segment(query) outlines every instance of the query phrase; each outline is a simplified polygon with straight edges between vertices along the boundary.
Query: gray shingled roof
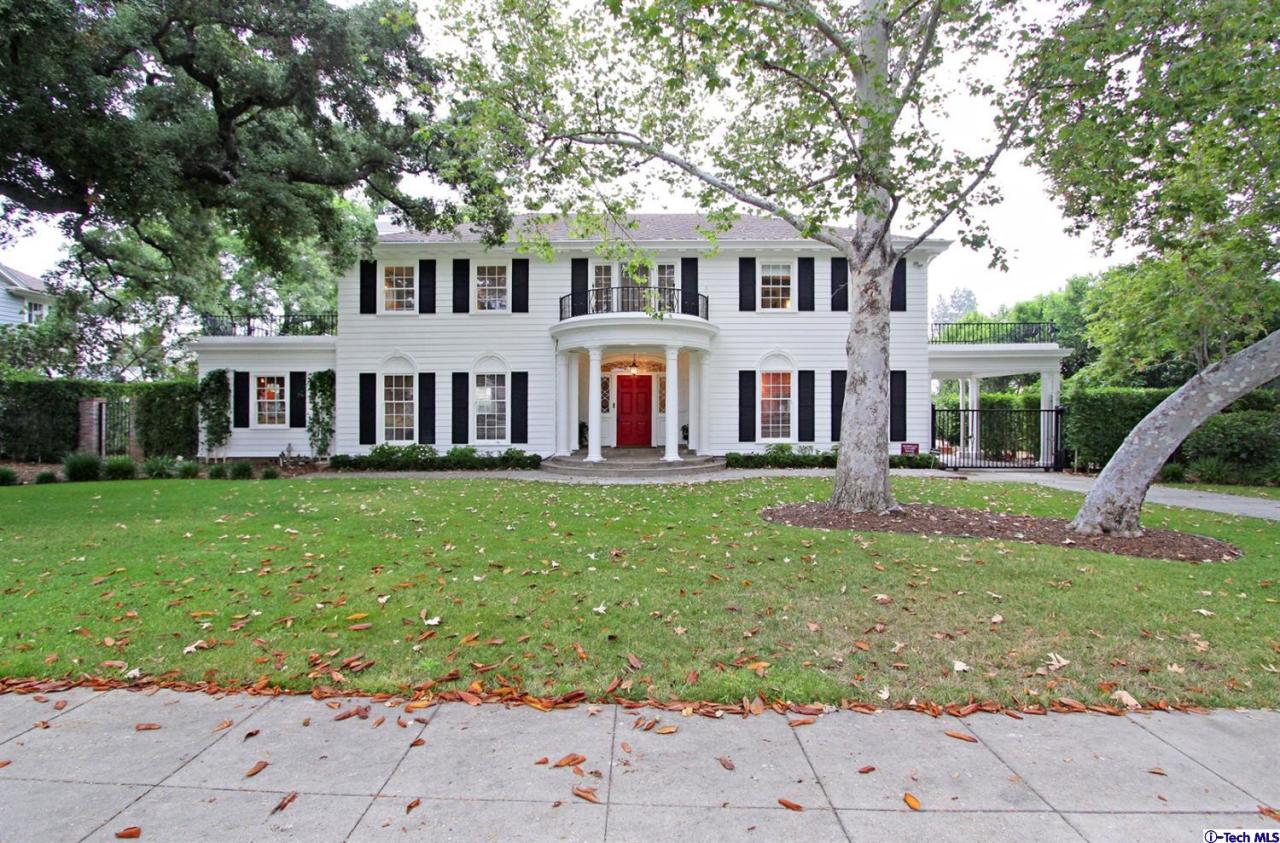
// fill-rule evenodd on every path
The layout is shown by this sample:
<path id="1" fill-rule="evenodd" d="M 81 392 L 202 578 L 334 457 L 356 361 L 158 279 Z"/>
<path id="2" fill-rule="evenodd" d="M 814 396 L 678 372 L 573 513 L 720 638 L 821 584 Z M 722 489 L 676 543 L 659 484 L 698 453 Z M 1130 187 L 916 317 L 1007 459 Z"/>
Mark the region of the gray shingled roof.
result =
<path id="1" fill-rule="evenodd" d="M 0 275 L 13 286 L 35 292 L 47 292 L 46 285 L 42 279 L 0 263 Z"/>
<path id="2" fill-rule="evenodd" d="M 699 241 L 705 239 L 699 228 L 709 228 L 706 217 L 699 214 L 635 214 L 629 218 L 635 225 L 626 230 L 629 237 L 641 242 L 658 242 Z M 716 235 L 720 241 L 764 241 L 793 242 L 802 240 L 792 226 L 780 219 L 771 217 L 741 216 L 727 233 Z M 468 226 L 458 228 L 453 233 L 425 232 L 392 228 L 380 220 L 378 238 L 380 243 L 438 243 L 477 242 L 481 239 L 477 231 Z M 571 241 L 567 221 L 558 220 L 542 228 L 551 242 Z M 530 215 L 516 215 L 513 230 L 517 230 L 529 221 Z"/>

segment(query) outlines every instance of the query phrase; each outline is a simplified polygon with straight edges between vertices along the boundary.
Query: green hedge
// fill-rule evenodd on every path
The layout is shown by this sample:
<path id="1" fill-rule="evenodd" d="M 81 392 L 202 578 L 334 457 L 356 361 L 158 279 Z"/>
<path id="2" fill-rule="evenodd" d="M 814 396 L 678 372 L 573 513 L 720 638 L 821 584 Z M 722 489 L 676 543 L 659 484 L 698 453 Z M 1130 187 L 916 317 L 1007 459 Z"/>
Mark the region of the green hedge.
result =
<path id="1" fill-rule="evenodd" d="M 19 377 L 0 379 L 0 456 L 20 461 L 57 462 L 68 453 L 76 450 L 78 442 L 78 400 L 87 394 L 86 387 L 92 385 L 78 380 L 53 380 Z"/>
<path id="2" fill-rule="evenodd" d="M 732 452 L 726 454 L 726 468 L 835 468 L 837 461 L 837 454 L 836 450 L 821 452 L 806 450 L 793 450 L 788 446 L 773 446 L 764 452 L 754 453 L 744 453 Z M 942 467 L 940 461 L 930 453 L 918 455 L 890 455 L 889 460 L 890 468 L 930 469 Z"/>
<path id="3" fill-rule="evenodd" d="M 1101 468 L 1117 450 L 1133 427 L 1174 390 L 1168 389 L 1113 387 L 1080 387 L 1067 390 L 1063 402 L 1067 409 L 1064 422 L 1063 440 L 1068 457 L 1078 469 Z"/>
<path id="4" fill-rule="evenodd" d="M 198 418 L 199 388 L 194 380 L 139 383 L 130 387 L 135 403 L 135 421 L 140 444 L 146 456 L 194 457 L 198 449 Z"/>
<path id="5" fill-rule="evenodd" d="M 1280 465 L 1280 413 L 1260 410 L 1245 410 L 1221 414 L 1208 420 L 1188 437 L 1182 446 L 1183 455 L 1190 461 L 1206 458 L 1220 459 L 1230 465 L 1243 468 Z"/>
<path id="6" fill-rule="evenodd" d="M 335 455 L 330 460 L 330 468 L 343 471 L 379 470 L 418 471 L 517 469 L 537 469 L 542 457 L 516 448 L 510 448 L 498 455 L 480 455 L 474 447 L 456 446 L 442 455 L 430 445 L 410 445 L 406 446 L 378 445 L 367 455 Z"/>

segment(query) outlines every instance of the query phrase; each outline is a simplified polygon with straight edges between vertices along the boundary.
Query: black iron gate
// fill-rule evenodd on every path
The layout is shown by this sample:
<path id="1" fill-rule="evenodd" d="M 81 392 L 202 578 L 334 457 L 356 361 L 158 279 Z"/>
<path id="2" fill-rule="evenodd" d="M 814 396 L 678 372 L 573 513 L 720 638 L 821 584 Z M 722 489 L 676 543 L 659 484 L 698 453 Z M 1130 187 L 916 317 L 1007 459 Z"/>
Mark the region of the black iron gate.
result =
<path id="1" fill-rule="evenodd" d="M 987 408 L 975 409 L 941 408 L 933 406 L 933 452 L 946 468 L 985 468 L 1063 470 L 1064 454 L 1062 444 L 1062 422 L 1065 410 L 1061 407 L 1050 409 L 1021 409 Z"/>
<path id="2" fill-rule="evenodd" d="M 127 455 L 129 450 L 132 417 L 129 399 L 125 398 L 107 399 L 99 405 L 99 448 L 102 456 Z"/>

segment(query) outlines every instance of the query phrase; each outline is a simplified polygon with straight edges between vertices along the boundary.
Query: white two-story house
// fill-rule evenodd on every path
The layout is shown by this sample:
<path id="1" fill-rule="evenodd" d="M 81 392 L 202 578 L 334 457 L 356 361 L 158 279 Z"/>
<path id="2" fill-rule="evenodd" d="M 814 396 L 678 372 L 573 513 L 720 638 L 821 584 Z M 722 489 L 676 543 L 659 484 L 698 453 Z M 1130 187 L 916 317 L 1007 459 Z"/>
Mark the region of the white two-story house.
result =
<path id="1" fill-rule="evenodd" d="M 36 324 L 43 320 L 52 304 L 53 299 L 42 279 L 0 263 L 0 324 Z"/>
<path id="2" fill-rule="evenodd" d="M 564 224 L 545 231 L 555 252 L 549 261 L 510 247 L 486 249 L 476 235 L 381 229 L 374 254 L 339 279 L 337 314 L 246 320 L 210 317 L 197 344 L 200 374 L 226 368 L 232 379 L 232 434 L 222 456 L 273 457 L 286 448 L 308 454 L 306 378 L 311 371 L 334 369 L 336 384 L 333 453 L 360 454 L 381 443 L 473 446 L 484 452 L 515 447 L 547 457 L 578 452 L 587 462 L 607 459 L 614 448 L 657 448 L 663 459 L 757 451 L 779 442 L 825 449 L 838 442 L 849 318 L 845 260 L 825 245 L 803 239 L 779 219 L 744 217 L 712 246 L 700 232 L 706 220 L 690 214 L 637 215 L 626 236 L 654 257 L 650 278 L 640 283 L 595 253 L 599 242 L 570 239 Z M 892 278 L 889 437 L 891 451 L 931 447 L 931 350 L 927 306 L 927 267 L 947 242 L 929 239 L 900 261 Z"/>

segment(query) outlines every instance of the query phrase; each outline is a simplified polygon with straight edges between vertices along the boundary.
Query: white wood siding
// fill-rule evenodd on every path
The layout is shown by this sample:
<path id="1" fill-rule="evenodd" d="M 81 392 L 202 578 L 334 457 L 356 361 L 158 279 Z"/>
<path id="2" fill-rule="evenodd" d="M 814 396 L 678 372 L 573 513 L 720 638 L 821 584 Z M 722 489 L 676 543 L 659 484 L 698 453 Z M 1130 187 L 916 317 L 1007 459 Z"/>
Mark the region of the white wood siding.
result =
<path id="1" fill-rule="evenodd" d="M 0 324 L 18 324 L 25 323 L 26 317 L 25 311 L 26 300 L 5 289 L 0 289 Z"/>

